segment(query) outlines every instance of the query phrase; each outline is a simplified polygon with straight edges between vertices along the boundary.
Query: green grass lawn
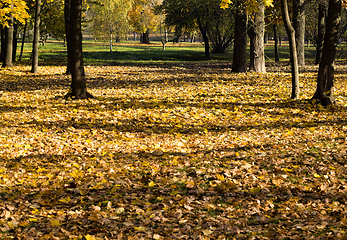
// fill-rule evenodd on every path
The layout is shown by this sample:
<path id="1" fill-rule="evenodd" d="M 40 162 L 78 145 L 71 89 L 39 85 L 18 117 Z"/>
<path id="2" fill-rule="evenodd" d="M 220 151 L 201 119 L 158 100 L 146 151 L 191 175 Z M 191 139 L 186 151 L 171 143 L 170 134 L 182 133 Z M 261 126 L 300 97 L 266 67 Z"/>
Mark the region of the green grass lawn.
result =
<path id="1" fill-rule="evenodd" d="M 83 48 L 85 65 L 113 65 L 136 64 L 153 64 L 173 62 L 202 61 L 221 61 L 232 62 L 232 48 L 228 49 L 224 54 L 211 54 L 210 58 L 204 57 L 204 45 L 201 43 L 178 43 L 174 44 L 170 43 L 166 45 L 166 50 L 163 50 L 160 42 L 153 42 L 150 44 L 142 44 L 132 41 L 117 43 L 113 44 L 113 51 L 109 51 L 109 45 L 102 42 L 97 42 L 93 40 L 84 40 Z M 39 53 L 40 65 L 66 65 L 66 48 L 62 42 L 49 40 L 44 46 L 40 45 Z M 287 43 L 279 47 L 280 61 L 287 63 L 289 60 L 289 49 Z M 274 62 L 274 46 L 268 43 L 265 48 L 266 60 L 269 63 Z M 31 43 L 26 43 L 24 49 L 23 60 L 23 64 L 30 64 L 31 47 Z M 308 62 L 313 62 L 315 58 L 315 47 L 306 48 L 305 57 Z M 20 44 L 17 51 L 19 57 Z"/>

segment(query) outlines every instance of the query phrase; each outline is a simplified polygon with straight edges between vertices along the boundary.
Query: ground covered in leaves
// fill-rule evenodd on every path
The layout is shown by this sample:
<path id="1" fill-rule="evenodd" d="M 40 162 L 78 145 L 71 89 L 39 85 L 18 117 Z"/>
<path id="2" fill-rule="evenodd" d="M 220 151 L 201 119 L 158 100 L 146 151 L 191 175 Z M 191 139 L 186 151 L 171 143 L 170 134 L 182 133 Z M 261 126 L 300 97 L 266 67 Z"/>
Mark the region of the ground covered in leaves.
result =
<path id="1" fill-rule="evenodd" d="M 89 91 L 99 99 L 66 102 L 63 97 L 68 91 L 70 79 L 64 73 L 65 67 L 40 67 L 38 76 L 31 74 L 29 67 L 15 67 L 11 70 L 1 70 L 0 90 L 0 239 L 235 239 L 345 239 L 347 223 L 346 146 L 346 123 L 347 89 L 346 74 L 338 69 L 336 73 L 336 93 L 338 106 L 326 109 L 307 100 L 314 94 L 317 68 L 305 68 L 300 76 L 302 93 L 300 101 L 290 101 L 291 79 L 288 69 L 271 68 L 267 74 L 246 73 L 233 74 L 228 64 L 187 63 L 162 65 L 85 67 Z"/>

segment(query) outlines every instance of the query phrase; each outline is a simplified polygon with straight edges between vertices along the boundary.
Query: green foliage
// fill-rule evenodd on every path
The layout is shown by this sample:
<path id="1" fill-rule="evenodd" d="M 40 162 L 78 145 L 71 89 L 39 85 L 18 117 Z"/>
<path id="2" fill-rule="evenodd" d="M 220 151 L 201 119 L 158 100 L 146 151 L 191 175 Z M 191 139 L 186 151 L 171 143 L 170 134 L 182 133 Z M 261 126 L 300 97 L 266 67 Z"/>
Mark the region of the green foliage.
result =
<path id="1" fill-rule="evenodd" d="M 129 25 L 127 15 L 131 7 L 132 2 L 129 0 L 99 0 L 89 4 L 89 8 L 87 12 L 88 19 L 91 24 L 90 30 L 95 38 L 101 40 L 108 41 L 114 37 L 118 40 L 123 39 L 129 29 Z"/>
<path id="2" fill-rule="evenodd" d="M 177 33 L 193 31 L 199 28 L 202 31 L 207 31 L 208 39 L 212 42 L 213 52 L 224 52 L 226 48 L 230 45 L 233 38 L 233 8 L 223 9 L 219 8 L 219 1 L 215 0 L 164 0 L 160 8 L 165 16 L 165 23 L 169 26 L 174 26 Z"/>

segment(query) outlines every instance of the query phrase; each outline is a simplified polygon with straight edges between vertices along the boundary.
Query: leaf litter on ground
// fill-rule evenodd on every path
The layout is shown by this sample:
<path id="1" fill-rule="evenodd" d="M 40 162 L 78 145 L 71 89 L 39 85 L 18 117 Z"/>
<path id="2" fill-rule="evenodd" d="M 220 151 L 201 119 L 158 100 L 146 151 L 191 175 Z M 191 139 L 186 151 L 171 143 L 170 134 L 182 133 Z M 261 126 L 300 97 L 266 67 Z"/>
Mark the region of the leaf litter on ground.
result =
<path id="1" fill-rule="evenodd" d="M 28 67 L 15 67 L 11 70 L 1 69 L 0 127 L 0 239 L 260 239 L 345 238 L 347 225 L 346 198 L 346 73 L 337 71 L 336 80 L 336 93 L 338 106 L 327 108 L 312 104 L 307 100 L 313 95 L 317 69 L 306 68 L 301 75 L 302 100 L 290 101 L 290 74 L 284 69 L 273 69 L 266 74 L 250 73 L 233 74 L 228 64 L 190 64 L 150 66 L 87 66 L 86 71 L 89 91 L 99 99 L 66 101 L 61 97 L 68 91 L 70 80 L 63 67 L 40 67 L 40 75 L 30 74 Z"/>

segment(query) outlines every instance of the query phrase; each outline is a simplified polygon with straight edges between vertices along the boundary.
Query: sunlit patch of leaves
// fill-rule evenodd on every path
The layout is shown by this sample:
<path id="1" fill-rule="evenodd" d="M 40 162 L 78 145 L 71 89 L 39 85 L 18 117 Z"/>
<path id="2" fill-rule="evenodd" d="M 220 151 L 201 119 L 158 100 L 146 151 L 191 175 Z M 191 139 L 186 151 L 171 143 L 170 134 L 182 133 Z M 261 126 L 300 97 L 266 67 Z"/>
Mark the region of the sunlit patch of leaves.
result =
<path id="1" fill-rule="evenodd" d="M 265 74 L 249 73 L 233 74 L 227 66 L 197 64 L 173 65 L 158 66 L 122 66 L 86 67 L 89 91 L 99 99 L 66 101 L 62 98 L 69 88 L 69 78 L 61 67 L 40 67 L 40 75 L 33 75 L 24 67 L 16 67 L 11 70 L 1 70 L 0 127 L 0 236 L 4 238 L 41 239 L 122 239 L 166 239 L 170 238 L 220 239 L 261 237 L 265 239 L 290 238 L 344 238 L 346 225 L 346 118 L 345 73 L 337 71 L 335 92 L 339 106 L 324 108 L 309 101 L 315 87 L 316 69 L 306 68 L 301 75 L 302 101 L 290 101 L 290 75 L 278 68 Z"/>

